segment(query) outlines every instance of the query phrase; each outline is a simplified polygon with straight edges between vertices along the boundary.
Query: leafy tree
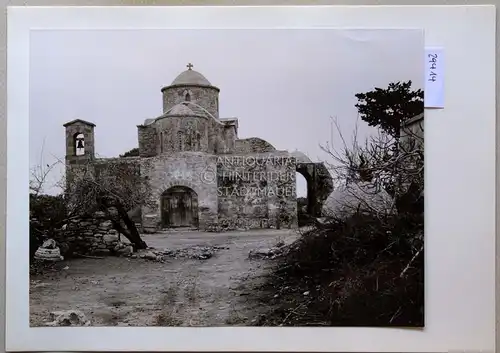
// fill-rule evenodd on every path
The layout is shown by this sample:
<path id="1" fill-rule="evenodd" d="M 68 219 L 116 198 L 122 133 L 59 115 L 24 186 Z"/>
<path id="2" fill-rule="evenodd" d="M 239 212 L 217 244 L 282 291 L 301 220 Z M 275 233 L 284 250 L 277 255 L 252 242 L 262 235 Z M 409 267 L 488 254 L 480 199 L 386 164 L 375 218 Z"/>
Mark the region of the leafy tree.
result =
<path id="1" fill-rule="evenodd" d="M 130 157 L 135 157 L 139 156 L 139 148 L 134 148 L 128 151 L 123 154 L 120 155 L 121 158 Z"/>
<path id="2" fill-rule="evenodd" d="M 354 106 L 357 108 L 362 120 L 368 123 L 369 126 L 377 127 L 394 138 L 399 139 L 402 124 L 407 120 L 423 112 L 424 108 L 423 98 L 424 94 L 421 89 L 411 90 L 412 80 L 405 82 L 390 83 L 387 89 L 377 88 L 368 92 L 355 94 L 359 102 Z"/>
<path id="3" fill-rule="evenodd" d="M 385 181 L 381 183 L 386 191 L 397 199 L 402 196 L 401 188 L 409 174 L 405 170 L 411 161 L 414 168 L 416 158 L 423 163 L 423 152 L 418 148 L 406 146 L 403 147 L 400 141 L 402 129 L 406 121 L 424 112 L 424 93 L 421 89 L 411 90 L 412 80 L 403 82 L 390 83 L 386 89 L 378 88 L 368 92 L 355 94 L 359 102 L 355 105 L 362 120 L 367 122 L 369 126 L 376 127 L 391 138 L 383 143 L 385 147 L 391 144 L 390 148 L 380 148 L 379 143 L 374 144 L 377 148 L 371 147 L 372 151 L 364 151 L 359 157 L 359 162 L 356 169 L 360 172 L 362 179 L 369 181 L 374 178 L 373 165 L 383 166 Z M 418 189 L 424 186 L 419 182 L 413 181 L 418 183 L 414 187 Z M 417 163 L 418 176 L 420 176 L 421 165 Z M 414 177 L 414 173 L 409 173 Z M 417 153 L 418 157 L 414 157 Z"/>

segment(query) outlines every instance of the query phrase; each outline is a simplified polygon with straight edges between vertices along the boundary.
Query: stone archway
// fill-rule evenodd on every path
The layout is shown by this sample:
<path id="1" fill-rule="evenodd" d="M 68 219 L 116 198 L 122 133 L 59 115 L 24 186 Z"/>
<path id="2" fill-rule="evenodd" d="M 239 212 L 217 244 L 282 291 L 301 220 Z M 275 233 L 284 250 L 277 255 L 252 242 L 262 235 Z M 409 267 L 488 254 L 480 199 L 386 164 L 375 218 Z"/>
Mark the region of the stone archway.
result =
<path id="1" fill-rule="evenodd" d="M 297 218 L 299 227 L 307 225 L 310 223 L 311 209 L 311 204 L 309 195 L 310 187 L 310 181 L 307 174 L 306 175 L 296 170 L 296 185 L 297 207 Z"/>
<path id="2" fill-rule="evenodd" d="M 307 201 L 306 212 L 309 217 L 321 217 L 323 203 L 333 190 L 333 184 L 332 177 L 323 163 L 314 163 L 297 163 L 296 172 L 301 174 L 307 180 Z"/>
<path id="3" fill-rule="evenodd" d="M 172 186 L 161 194 L 161 219 L 162 227 L 166 228 L 187 227 L 193 227 L 198 228 L 199 223 L 198 210 L 198 194 L 192 189 L 185 186 Z"/>

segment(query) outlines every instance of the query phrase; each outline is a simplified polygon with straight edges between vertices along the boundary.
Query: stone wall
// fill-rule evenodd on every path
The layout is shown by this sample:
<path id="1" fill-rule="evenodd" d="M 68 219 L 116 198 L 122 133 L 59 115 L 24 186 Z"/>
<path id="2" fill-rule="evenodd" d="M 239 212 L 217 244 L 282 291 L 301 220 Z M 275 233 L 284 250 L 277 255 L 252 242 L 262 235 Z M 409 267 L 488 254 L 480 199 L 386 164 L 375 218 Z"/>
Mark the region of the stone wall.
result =
<path id="1" fill-rule="evenodd" d="M 89 161 L 83 164 L 70 164 L 70 161 L 66 160 L 66 188 L 69 193 L 76 184 L 78 180 L 86 176 L 94 176 L 94 166 L 93 162 Z"/>
<path id="2" fill-rule="evenodd" d="M 53 237 L 61 251 L 61 255 L 65 257 L 70 257 L 78 254 L 85 255 L 92 255 L 119 254 L 132 253 L 133 249 L 130 243 L 124 236 L 119 234 L 113 227 L 112 222 L 106 218 L 104 212 L 97 212 L 93 215 L 88 217 L 84 217 L 73 219 L 60 229 L 56 230 Z"/>
<path id="3" fill-rule="evenodd" d="M 235 126 L 229 125 L 209 117 L 192 115 L 190 116 L 168 115 L 147 126 L 138 126 L 139 146 L 141 157 L 150 157 L 166 153 L 183 152 L 203 152 L 211 154 L 227 153 L 231 153 L 235 151 L 236 131 Z"/>
<path id="4" fill-rule="evenodd" d="M 117 173 L 120 177 L 115 180 L 123 180 L 123 175 L 140 176 L 139 180 L 144 180 L 149 186 L 149 202 L 138 209 L 136 222 L 141 222 L 144 232 L 155 232 L 163 227 L 161 210 L 162 194 L 174 186 L 184 186 L 194 191 L 199 210 L 197 227 L 202 230 L 219 229 L 244 229 L 290 227 L 294 229 L 297 225 L 296 179 L 296 171 L 300 171 L 308 179 L 309 213 L 312 217 L 321 214 L 322 204 L 333 188 L 330 174 L 324 165 L 316 163 L 298 163 L 293 155 L 285 151 L 275 151 L 269 152 L 213 155 L 200 152 L 182 152 L 164 153 L 151 158 L 134 157 L 94 160 L 93 167 L 98 177 L 115 178 Z M 258 139 L 248 139 L 245 146 L 246 150 L 270 149 L 266 141 Z M 141 187 L 140 182 L 135 186 L 129 183 L 127 187 L 134 189 Z"/>
<path id="5" fill-rule="evenodd" d="M 218 198 L 219 226 L 227 228 L 239 228 L 243 229 L 256 228 L 273 228 L 286 227 L 295 228 L 297 224 L 297 217 L 295 159 L 286 153 L 276 154 L 253 154 L 218 156 L 217 161 L 218 186 L 217 190 Z"/>
<path id="6" fill-rule="evenodd" d="M 164 154 L 156 157 L 141 160 L 141 171 L 142 175 L 148 178 L 152 190 L 150 206 L 144 206 L 142 210 L 143 229 L 147 232 L 153 232 L 161 227 L 161 197 L 163 193 L 173 186 L 183 186 L 192 189 L 195 193 L 197 197 L 199 212 L 198 216 L 200 229 L 204 229 L 210 224 L 217 222 L 217 197 L 216 168 L 216 156 L 195 152 L 182 152 L 184 153 Z"/>
<path id="7" fill-rule="evenodd" d="M 157 132 L 154 126 L 146 126 L 140 125 L 137 126 L 138 130 L 138 137 L 139 155 L 142 157 L 151 157 L 157 155 L 157 146 L 159 141 L 158 137 Z"/>
<path id="8" fill-rule="evenodd" d="M 117 170 L 116 163 L 121 163 L 120 168 L 131 168 L 148 180 L 151 190 L 149 206 L 142 206 L 141 214 L 143 229 L 147 232 L 155 232 L 162 227 L 161 202 L 162 194 L 173 186 L 184 186 L 190 188 L 196 194 L 199 210 L 198 216 L 200 229 L 204 230 L 219 227 L 231 229 L 268 228 L 288 227 L 295 228 L 297 224 L 296 181 L 296 160 L 287 152 L 276 151 L 272 153 L 261 153 L 234 155 L 211 155 L 197 152 L 167 153 L 151 158 L 134 158 L 103 160 L 98 163 L 103 170 Z"/>
<path id="9" fill-rule="evenodd" d="M 95 157 L 94 125 L 84 122 L 76 121 L 65 126 L 66 140 L 66 155 L 65 159 L 66 167 L 66 185 L 69 189 L 73 183 L 75 179 L 89 172 L 92 173 L 93 171 L 91 164 Z M 84 134 L 84 154 L 77 156 L 76 153 L 76 142 L 75 137 L 80 134 Z"/>
<path id="10" fill-rule="evenodd" d="M 235 153 L 260 153 L 271 152 L 276 150 L 270 143 L 260 138 L 252 137 L 254 138 L 240 139 L 235 140 Z"/>
<path id="11" fill-rule="evenodd" d="M 314 217 L 321 217 L 324 203 L 333 190 L 333 181 L 330 173 L 324 163 L 315 163 L 312 162 L 308 163 L 297 163 L 296 170 L 306 178 L 307 182 L 307 196 L 308 194 L 307 215 Z"/>
<path id="12" fill-rule="evenodd" d="M 236 126 L 232 125 L 226 125 L 224 128 L 224 136 L 223 138 L 226 144 L 226 147 L 227 153 L 234 153 L 236 145 L 237 137 L 237 133 Z"/>
<path id="13" fill-rule="evenodd" d="M 96 177 L 104 179 L 108 178 L 109 182 L 117 181 L 121 180 L 125 182 L 130 182 L 134 183 L 139 181 L 140 175 L 140 157 L 123 157 L 121 158 L 110 158 L 96 159 L 94 162 L 94 169 Z"/>
<path id="14" fill-rule="evenodd" d="M 159 136 L 159 143 L 158 150 L 159 154 L 166 153 L 189 151 L 196 152 L 206 152 L 209 150 L 208 135 L 208 119 L 204 117 L 190 116 L 171 116 L 159 120 L 155 123 Z"/>
<path id="15" fill-rule="evenodd" d="M 208 152 L 216 154 L 225 154 L 234 152 L 234 138 L 231 134 L 227 134 L 226 129 L 226 125 L 220 121 L 212 119 L 208 121 L 208 125 L 209 147 Z"/>
<path id="16" fill-rule="evenodd" d="M 119 194 L 131 195 L 129 199 L 137 198 L 137 200 L 146 198 L 151 191 L 144 188 L 148 185 L 146 178 L 142 177 L 141 168 L 141 157 L 123 157 L 119 158 L 108 158 L 96 159 L 90 164 L 79 166 L 81 165 L 72 166 L 68 181 L 68 186 L 75 185 L 77 178 L 90 173 L 98 183 L 107 183 L 111 190 Z M 135 222 L 140 223 L 141 219 L 140 214 L 140 206 L 133 209 L 129 210 L 129 216 Z"/>
<path id="17" fill-rule="evenodd" d="M 177 104 L 184 102 L 186 94 L 189 93 L 190 101 L 203 107 L 209 111 L 214 117 L 219 118 L 219 104 L 218 100 L 219 92 L 219 88 L 208 86 L 194 86 L 170 86 L 162 89 L 163 97 L 163 109 L 164 113 Z"/>
<path id="18" fill-rule="evenodd" d="M 78 121 L 65 126 L 66 130 L 66 156 L 72 158 L 73 156 L 77 160 L 84 159 L 84 156 L 91 159 L 95 156 L 94 125 L 90 125 L 87 123 Z M 82 156 L 76 156 L 76 144 L 75 137 L 79 134 L 84 134 L 84 146 L 85 154 Z"/>
<path id="19" fill-rule="evenodd" d="M 88 175 L 95 177 L 97 181 L 107 179 L 109 183 L 120 181 L 136 183 L 138 188 L 140 186 L 137 182 L 139 181 L 140 169 L 140 157 L 123 157 L 121 158 L 101 158 L 89 160 L 84 164 L 67 164 L 66 169 L 66 178 L 69 187 L 75 183 L 81 177 Z"/>

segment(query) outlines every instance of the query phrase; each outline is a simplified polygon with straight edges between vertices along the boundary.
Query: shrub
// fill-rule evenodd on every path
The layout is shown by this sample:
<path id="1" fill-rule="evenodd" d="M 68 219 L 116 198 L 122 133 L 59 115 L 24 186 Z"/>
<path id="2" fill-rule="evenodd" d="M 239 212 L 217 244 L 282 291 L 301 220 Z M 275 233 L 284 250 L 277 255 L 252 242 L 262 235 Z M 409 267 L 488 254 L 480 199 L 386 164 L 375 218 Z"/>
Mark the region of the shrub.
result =
<path id="1" fill-rule="evenodd" d="M 301 197 L 297 199 L 297 211 L 298 223 L 299 227 L 310 225 L 312 221 L 311 216 L 308 215 L 307 210 L 308 202 L 307 198 Z"/>
<path id="2" fill-rule="evenodd" d="M 281 287 L 282 294 L 275 301 L 276 306 L 262 325 L 311 325 L 318 324 L 336 326 L 423 326 L 424 287 L 423 258 L 423 216 L 407 214 L 387 217 L 382 219 L 369 215 L 355 214 L 346 219 L 332 219 L 325 224 L 305 234 L 295 243 L 288 250 L 279 261 L 267 284 L 275 291 L 276 287 Z"/>
<path id="3" fill-rule="evenodd" d="M 61 195 L 54 196 L 41 194 L 42 195 L 30 194 L 30 262 L 33 258 L 35 252 L 42 243 L 46 235 L 50 236 L 54 230 L 62 225 L 67 216 L 66 204 L 63 196 Z"/>
<path id="4" fill-rule="evenodd" d="M 53 196 L 51 195 L 38 195 L 30 194 L 30 219 L 36 219 L 36 225 L 34 225 L 39 232 L 45 232 L 50 231 L 62 225 L 61 223 L 67 218 L 67 210 L 65 201 L 62 195 Z"/>

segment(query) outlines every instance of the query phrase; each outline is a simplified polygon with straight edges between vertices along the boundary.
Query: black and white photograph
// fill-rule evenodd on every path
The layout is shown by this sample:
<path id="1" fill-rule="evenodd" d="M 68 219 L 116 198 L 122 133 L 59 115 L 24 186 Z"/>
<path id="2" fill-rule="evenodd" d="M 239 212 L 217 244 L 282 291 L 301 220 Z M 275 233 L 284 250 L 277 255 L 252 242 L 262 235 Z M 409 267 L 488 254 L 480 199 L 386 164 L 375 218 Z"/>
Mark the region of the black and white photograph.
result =
<path id="1" fill-rule="evenodd" d="M 424 31 L 419 29 L 317 29 L 197 29 L 35 30 L 30 35 L 29 80 L 30 227 L 29 252 L 30 272 L 29 317 L 30 327 L 91 326 L 172 327 L 279 326 L 424 327 Z"/>

